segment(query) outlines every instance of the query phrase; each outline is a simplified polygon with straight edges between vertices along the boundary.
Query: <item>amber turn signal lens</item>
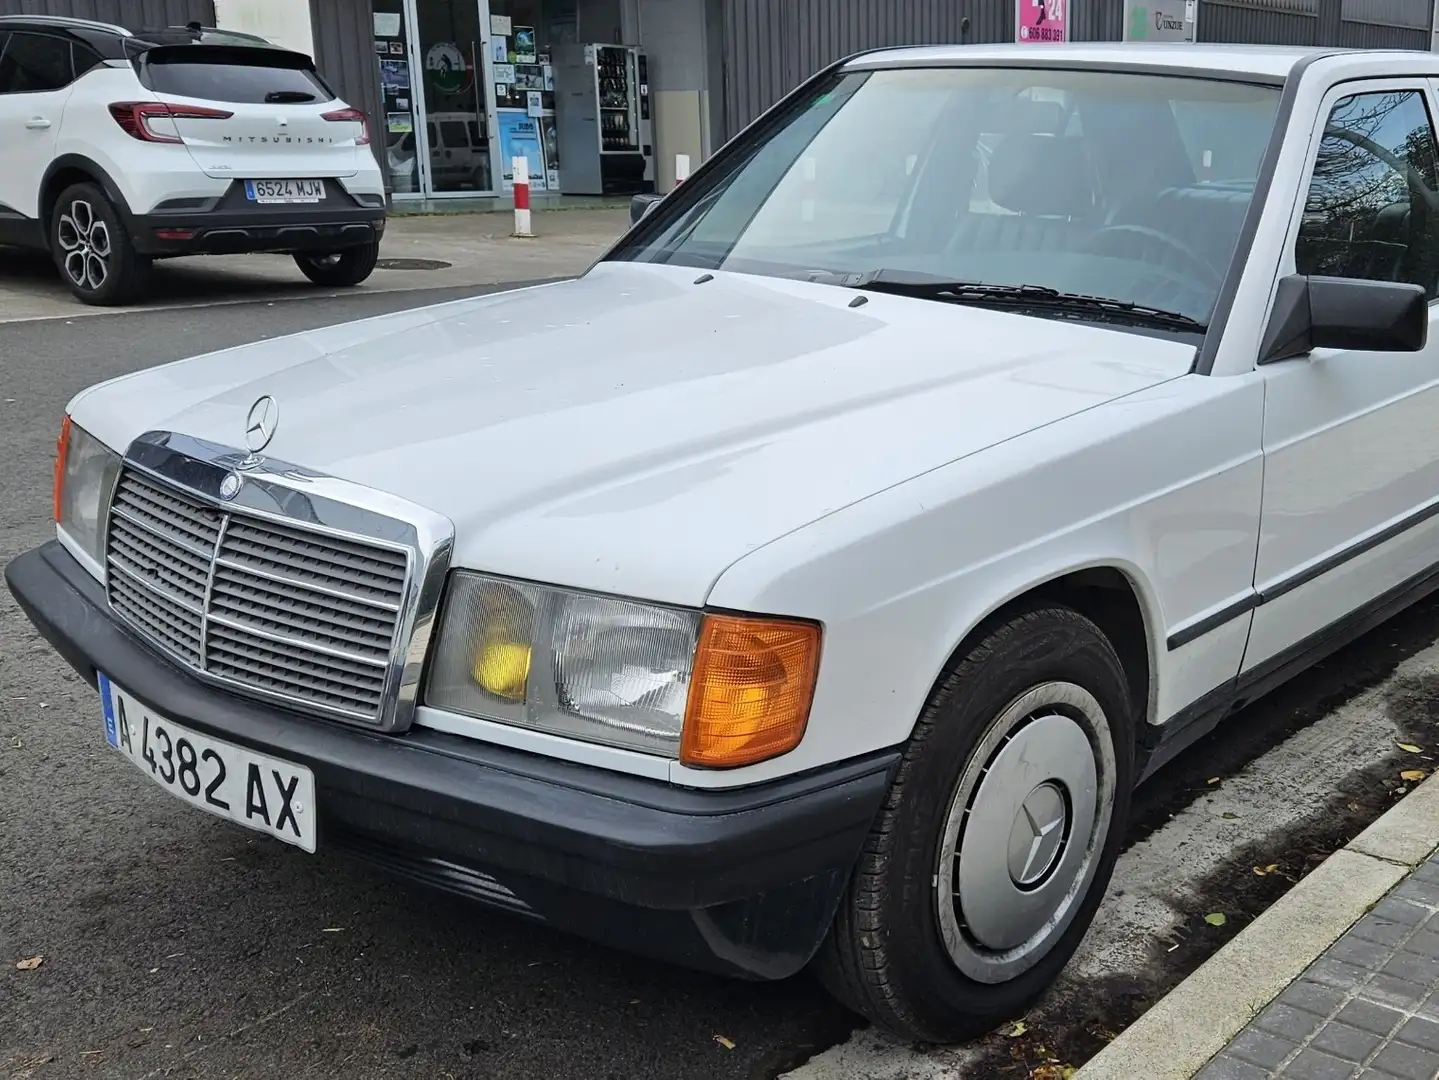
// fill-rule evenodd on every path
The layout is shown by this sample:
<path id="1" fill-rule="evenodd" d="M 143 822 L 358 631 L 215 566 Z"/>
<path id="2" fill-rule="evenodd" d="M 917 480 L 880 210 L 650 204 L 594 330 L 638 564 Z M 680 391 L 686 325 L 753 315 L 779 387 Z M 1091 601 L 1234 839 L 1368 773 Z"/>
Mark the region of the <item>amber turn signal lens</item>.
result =
<path id="1" fill-rule="evenodd" d="M 56 523 L 61 522 L 62 510 L 63 486 L 71 432 L 71 418 L 67 413 L 63 420 L 61 429 L 57 440 L 52 489 L 52 504 L 53 518 Z"/>
<path id="2" fill-rule="evenodd" d="M 800 621 L 724 615 L 705 615 L 701 626 L 682 735 L 680 757 L 682 764 L 705 767 L 734 767 L 754 763 L 792 750 L 802 739 L 811 706 L 820 655 L 821 631 L 818 625 Z"/>

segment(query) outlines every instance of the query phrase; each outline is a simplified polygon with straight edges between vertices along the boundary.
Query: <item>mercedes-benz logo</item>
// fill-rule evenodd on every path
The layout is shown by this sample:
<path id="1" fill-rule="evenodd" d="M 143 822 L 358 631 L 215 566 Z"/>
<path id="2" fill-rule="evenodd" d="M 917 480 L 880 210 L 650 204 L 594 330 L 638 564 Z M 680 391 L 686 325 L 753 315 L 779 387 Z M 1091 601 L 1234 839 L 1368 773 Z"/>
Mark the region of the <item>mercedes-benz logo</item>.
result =
<path id="1" fill-rule="evenodd" d="M 258 454 L 272 441 L 278 425 L 278 406 L 273 397 L 266 395 L 256 400 L 250 409 L 247 417 L 244 438 L 245 445 L 252 455 Z"/>
<path id="2" fill-rule="evenodd" d="M 1054 783 L 1043 783 L 1034 789 L 1022 804 L 1014 820 L 1009 843 L 1009 867 L 1012 880 L 1021 887 L 1034 887 L 1045 878 L 1056 863 L 1065 839 L 1068 810 L 1064 796 Z"/>
<path id="3" fill-rule="evenodd" d="M 235 473 L 229 473 L 222 479 L 219 489 L 220 497 L 227 501 L 231 500 L 239 493 L 242 482 L 240 476 Z"/>

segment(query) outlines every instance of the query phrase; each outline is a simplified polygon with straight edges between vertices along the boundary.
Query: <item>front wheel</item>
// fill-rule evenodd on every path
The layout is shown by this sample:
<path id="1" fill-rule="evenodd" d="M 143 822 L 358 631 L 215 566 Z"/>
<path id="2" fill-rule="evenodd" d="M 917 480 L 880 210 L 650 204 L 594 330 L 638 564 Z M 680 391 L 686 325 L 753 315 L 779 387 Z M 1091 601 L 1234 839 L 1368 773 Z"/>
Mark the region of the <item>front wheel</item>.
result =
<path id="1" fill-rule="evenodd" d="M 331 287 L 347 287 L 357 285 L 367 279 L 376 267 L 380 244 L 376 241 L 360 246 L 348 248 L 338 252 L 320 254 L 308 253 L 296 253 L 293 258 L 300 270 L 313 282 L 319 285 Z"/>
<path id="2" fill-rule="evenodd" d="M 834 996 L 884 1029 L 908 1039 L 948 1043 L 972 1037 L 1020 1014 L 1056 978 L 1083 938 L 1111 876 L 1126 824 L 1133 778 L 1133 712 L 1125 672 L 1111 643 L 1093 622 L 1069 608 L 1046 606 L 1023 612 L 1000 625 L 946 673 L 917 724 L 888 797 L 870 833 L 816 967 Z"/>

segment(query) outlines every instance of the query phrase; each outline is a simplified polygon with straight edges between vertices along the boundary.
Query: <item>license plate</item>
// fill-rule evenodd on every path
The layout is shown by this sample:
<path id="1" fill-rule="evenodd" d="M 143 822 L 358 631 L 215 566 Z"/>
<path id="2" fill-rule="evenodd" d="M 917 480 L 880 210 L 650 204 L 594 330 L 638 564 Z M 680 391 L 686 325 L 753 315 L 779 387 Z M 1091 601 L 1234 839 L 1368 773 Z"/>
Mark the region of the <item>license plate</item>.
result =
<path id="1" fill-rule="evenodd" d="M 247 198 L 260 204 L 314 203 L 322 201 L 325 195 L 324 181 L 316 179 L 292 179 L 288 180 L 245 180 L 245 187 Z"/>
<path id="2" fill-rule="evenodd" d="M 98 676 L 106 741 L 161 787 L 191 805 L 236 822 L 313 853 L 316 847 L 316 820 L 313 775 L 309 769 L 194 732 L 150 710 L 102 674 Z"/>

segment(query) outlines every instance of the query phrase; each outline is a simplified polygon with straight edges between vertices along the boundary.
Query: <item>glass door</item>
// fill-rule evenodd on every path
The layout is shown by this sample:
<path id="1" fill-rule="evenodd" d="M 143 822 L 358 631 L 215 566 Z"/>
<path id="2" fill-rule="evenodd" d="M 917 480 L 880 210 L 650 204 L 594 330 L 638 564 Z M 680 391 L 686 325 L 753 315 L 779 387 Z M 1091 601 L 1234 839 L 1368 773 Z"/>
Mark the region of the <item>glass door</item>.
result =
<path id="1" fill-rule="evenodd" d="M 377 153 L 386 155 L 393 197 L 401 200 L 420 197 L 425 192 L 424 159 L 418 139 L 423 120 L 423 104 L 416 100 L 418 84 L 412 53 L 411 19 L 405 0 L 373 0 L 373 46 L 378 67 L 382 104 L 372 137 L 372 145 Z"/>
<path id="2" fill-rule="evenodd" d="M 485 0 L 402 0 L 410 10 L 412 32 L 411 61 L 418 77 L 411 79 L 417 111 L 417 157 L 423 161 L 423 193 L 432 197 L 493 194 L 496 188 L 492 157 L 493 103 L 488 67 L 489 31 Z"/>

